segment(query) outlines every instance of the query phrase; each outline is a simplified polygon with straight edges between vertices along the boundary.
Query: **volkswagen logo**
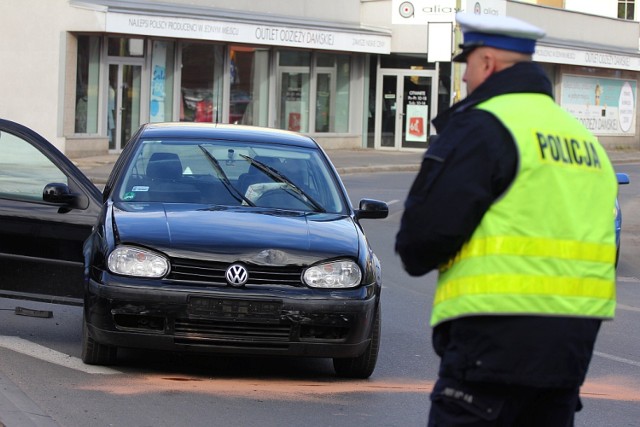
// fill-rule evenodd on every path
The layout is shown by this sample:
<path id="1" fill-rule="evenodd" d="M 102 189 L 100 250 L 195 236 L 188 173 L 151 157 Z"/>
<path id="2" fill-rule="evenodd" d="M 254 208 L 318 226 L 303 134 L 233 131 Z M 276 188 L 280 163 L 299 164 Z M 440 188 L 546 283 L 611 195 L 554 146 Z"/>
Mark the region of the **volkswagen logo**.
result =
<path id="1" fill-rule="evenodd" d="M 238 287 L 242 287 L 247 283 L 249 276 L 247 269 L 243 265 L 237 264 L 232 264 L 226 271 L 225 275 L 227 282 L 230 286 Z"/>

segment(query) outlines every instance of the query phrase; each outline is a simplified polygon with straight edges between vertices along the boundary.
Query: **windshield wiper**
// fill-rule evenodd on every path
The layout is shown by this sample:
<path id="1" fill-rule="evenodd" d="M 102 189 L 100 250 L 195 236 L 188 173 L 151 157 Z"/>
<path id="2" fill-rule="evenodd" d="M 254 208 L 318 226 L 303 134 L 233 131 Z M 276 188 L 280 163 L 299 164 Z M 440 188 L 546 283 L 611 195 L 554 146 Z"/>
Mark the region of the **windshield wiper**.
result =
<path id="1" fill-rule="evenodd" d="M 243 201 L 249 205 L 255 207 L 256 205 L 242 194 L 231 182 L 226 174 L 220 165 L 217 159 L 202 145 L 198 145 L 200 149 L 204 152 L 207 158 L 213 166 L 219 178 L 233 197 L 239 201 Z"/>
<path id="2" fill-rule="evenodd" d="M 274 168 L 246 155 L 240 154 L 241 157 L 253 165 L 273 179 L 275 181 L 286 184 L 298 197 L 302 201 L 312 208 L 317 212 L 326 212 L 326 210 L 315 200 L 283 174 Z"/>

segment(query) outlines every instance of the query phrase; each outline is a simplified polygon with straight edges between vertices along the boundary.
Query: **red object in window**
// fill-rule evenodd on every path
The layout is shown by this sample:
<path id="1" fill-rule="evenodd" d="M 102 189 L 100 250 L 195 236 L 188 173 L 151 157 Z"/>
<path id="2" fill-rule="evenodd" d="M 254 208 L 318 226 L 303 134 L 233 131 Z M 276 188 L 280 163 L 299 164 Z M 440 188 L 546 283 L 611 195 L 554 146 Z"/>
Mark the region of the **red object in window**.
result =
<path id="1" fill-rule="evenodd" d="M 410 117 L 409 120 L 409 134 L 418 137 L 424 136 L 424 121 L 422 117 Z"/>
<path id="2" fill-rule="evenodd" d="M 207 100 L 201 100 L 196 103 L 195 122 L 213 122 L 213 105 L 211 101 Z"/>
<path id="3" fill-rule="evenodd" d="M 301 114 L 299 113 L 291 112 L 293 113 L 289 113 L 288 122 L 288 130 L 293 131 L 299 132 L 301 129 Z"/>

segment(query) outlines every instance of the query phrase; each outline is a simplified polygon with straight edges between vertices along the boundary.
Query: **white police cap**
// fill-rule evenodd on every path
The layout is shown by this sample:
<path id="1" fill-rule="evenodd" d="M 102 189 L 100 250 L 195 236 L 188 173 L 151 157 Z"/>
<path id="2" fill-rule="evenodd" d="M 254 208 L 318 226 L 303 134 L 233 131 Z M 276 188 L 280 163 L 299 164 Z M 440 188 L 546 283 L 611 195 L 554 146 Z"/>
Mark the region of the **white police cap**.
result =
<path id="1" fill-rule="evenodd" d="M 484 46 L 530 54 L 534 54 L 536 41 L 545 36 L 545 31 L 531 24 L 513 17 L 486 15 L 480 15 L 458 12 L 456 18 L 464 37 L 464 41 L 459 46 L 463 51 L 453 58 L 453 62 L 464 62 L 471 51 L 477 47 Z"/>

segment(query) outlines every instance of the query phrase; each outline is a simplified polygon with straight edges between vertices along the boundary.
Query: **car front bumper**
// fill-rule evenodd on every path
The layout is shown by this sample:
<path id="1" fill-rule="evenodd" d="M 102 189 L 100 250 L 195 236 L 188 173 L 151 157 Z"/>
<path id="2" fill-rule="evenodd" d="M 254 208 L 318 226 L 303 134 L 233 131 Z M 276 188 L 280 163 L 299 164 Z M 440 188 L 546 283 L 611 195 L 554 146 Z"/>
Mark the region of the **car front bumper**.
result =
<path id="1" fill-rule="evenodd" d="M 123 283 L 105 285 L 91 280 L 85 294 L 85 316 L 91 337 L 99 343 L 113 346 L 177 351 L 322 357 L 356 357 L 364 352 L 370 340 L 371 329 L 379 299 L 378 285 L 368 285 L 352 290 L 320 290 L 278 287 L 243 289 L 227 287 L 204 288 L 179 286 L 142 286 Z"/>

